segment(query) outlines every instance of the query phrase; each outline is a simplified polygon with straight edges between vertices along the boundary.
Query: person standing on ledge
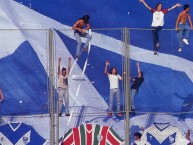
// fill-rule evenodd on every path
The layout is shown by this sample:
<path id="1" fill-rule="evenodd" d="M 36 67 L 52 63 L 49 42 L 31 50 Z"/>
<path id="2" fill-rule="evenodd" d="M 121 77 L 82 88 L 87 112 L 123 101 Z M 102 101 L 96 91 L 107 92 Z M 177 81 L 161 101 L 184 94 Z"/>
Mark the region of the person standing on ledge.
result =
<path id="1" fill-rule="evenodd" d="M 119 84 L 119 80 L 123 80 L 123 77 L 122 77 L 118 74 L 117 69 L 116 67 L 112 67 L 109 72 L 108 74 L 108 66 L 110 65 L 110 61 L 107 60 L 105 63 L 105 67 L 104 71 L 105 75 L 109 78 L 110 87 L 109 102 L 108 116 L 112 116 L 113 108 L 112 110 L 113 106 L 113 100 L 114 96 L 116 97 L 116 101 L 117 113 L 118 116 L 122 116 L 121 112 L 120 111 L 120 95 Z M 125 73 L 125 71 L 123 74 L 124 77 Z"/>
<path id="2" fill-rule="evenodd" d="M 152 26 L 151 24 L 153 31 L 152 29 L 153 38 L 154 54 L 155 55 L 157 55 L 158 50 L 159 46 L 160 46 L 158 33 L 162 28 L 164 24 L 164 15 L 170 11 L 171 10 L 177 7 L 179 7 L 182 5 L 179 3 L 176 4 L 170 8 L 166 9 L 162 9 L 162 3 L 158 3 L 156 4 L 156 8 L 154 9 L 147 5 L 148 4 L 144 1 L 146 0 L 138 0 L 143 3 L 146 8 L 150 10 L 153 14 Z"/>
<path id="3" fill-rule="evenodd" d="M 71 64 L 71 57 L 69 57 L 68 60 L 68 69 L 67 69 L 63 67 L 61 71 L 61 60 L 63 59 L 59 58 L 58 59 L 58 87 L 59 103 L 59 116 L 62 116 L 62 112 L 63 98 L 65 101 L 65 116 L 70 116 L 69 109 L 69 99 L 68 84 L 68 77 L 70 72 Z"/>
<path id="4" fill-rule="evenodd" d="M 131 111 L 135 112 L 135 106 L 134 99 L 137 94 L 139 90 L 139 88 L 142 84 L 144 81 L 143 72 L 141 71 L 139 62 L 136 63 L 138 73 L 137 77 L 133 78 L 130 78 L 130 81 L 134 83 L 131 85 L 130 93 L 131 101 Z"/>

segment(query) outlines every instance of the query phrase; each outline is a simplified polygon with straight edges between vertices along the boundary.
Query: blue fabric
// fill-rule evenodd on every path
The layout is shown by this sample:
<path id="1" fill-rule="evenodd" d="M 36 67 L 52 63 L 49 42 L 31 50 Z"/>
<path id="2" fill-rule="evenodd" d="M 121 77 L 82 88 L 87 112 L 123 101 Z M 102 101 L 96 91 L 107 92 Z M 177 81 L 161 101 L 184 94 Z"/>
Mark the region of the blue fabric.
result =
<path id="1" fill-rule="evenodd" d="M 178 37 L 179 48 L 183 48 L 183 42 L 184 44 L 183 40 L 184 38 L 188 39 L 189 37 L 190 30 L 190 26 L 187 24 L 179 24 L 178 29 L 179 27 L 178 35 L 177 33 Z"/>
<path id="2" fill-rule="evenodd" d="M 118 28 L 125 27 L 134 28 L 151 28 L 152 14 L 143 4 L 136 1 L 132 1 L 124 0 L 120 2 L 119 0 L 103 1 L 93 0 L 89 1 L 85 0 L 78 1 L 74 0 L 59 0 L 35 1 L 15 0 L 21 2 L 27 7 L 31 2 L 32 9 L 40 13 L 58 21 L 66 25 L 71 26 L 81 17 L 86 14 L 89 14 L 91 18 L 90 23 L 92 28 Z M 184 72 L 176 71 L 171 69 L 155 65 L 153 61 L 152 63 L 141 63 L 141 66 L 144 73 L 145 80 L 138 93 L 138 99 L 136 102 L 136 108 L 145 111 L 174 111 L 172 112 L 180 111 L 183 100 L 178 99 L 174 93 L 178 93 L 180 95 L 185 97 L 192 93 L 193 83 Z M 96 46 L 92 46 L 90 55 L 89 56 L 90 67 L 89 65 L 85 73 L 90 80 L 95 82 L 93 85 L 102 96 L 107 103 L 109 94 L 108 87 L 108 81 L 103 74 L 104 68 L 103 66 L 106 59 L 111 60 L 111 64 L 117 67 L 121 75 L 122 68 L 120 62 L 123 60 L 121 56 L 103 49 Z M 193 43 L 193 37 L 191 37 L 192 32 L 190 31 L 189 46 L 184 46 L 183 53 L 177 51 L 179 47 L 177 33 L 175 30 L 169 31 L 162 30 L 166 28 L 175 28 L 175 23 L 178 15 L 183 9 L 182 7 L 172 10 L 164 16 L 165 22 L 163 28 L 159 33 L 159 40 L 160 44 L 159 51 L 161 53 L 177 56 L 188 60 L 193 61 L 192 47 Z M 134 30 L 129 30 L 130 44 L 151 51 L 153 50 L 152 37 L 152 31 Z M 64 36 L 59 31 L 58 33 L 72 55 L 75 56 L 76 50 L 77 42 Z M 173 2 L 166 0 L 162 2 L 164 8 L 169 8 L 178 2 L 182 4 L 189 3 L 192 8 L 192 4 L 187 0 L 181 0 Z M 120 40 L 122 35 L 116 35 L 111 31 L 95 31 L 115 38 Z M 136 61 L 131 60 L 131 75 L 136 78 Z M 82 52 L 81 58 L 78 63 L 82 69 L 87 55 L 88 54 Z M 153 1 L 147 0 L 148 5 L 154 8 L 158 0 Z M 39 101 L 34 101 L 34 106 L 44 104 L 45 100 L 38 105 Z M 45 71 L 43 74 L 38 76 L 46 78 Z M 25 108 L 25 111 L 30 112 L 29 108 Z M 190 15 L 193 16 L 193 11 L 190 11 Z M 12 105 L 15 100 L 10 100 Z M 166 60 L 169 64 L 172 60 Z M 121 97 L 122 103 L 125 98 Z M 1 82 L 10 82 L 5 80 Z M 33 92 L 31 96 L 34 96 Z M 41 109 L 39 108 L 34 110 Z"/>
<path id="3" fill-rule="evenodd" d="M 158 143 L 160 142 L 156 139 L 157 138 L 152 135 L 153 134 L 147 133 L 147 141 L 152 145 L 169 145 L 175 143 L 176 133 L 173 134 L 169 136 L 161 143 Z"/>
<path id="4" fill-rule="evenodd" d="M 188 92 L 192 92 L 193 84 L 184 72 L 175 71 L 169 68 L 141 62 L 141 69 L 144 73 L 144 77 L 145 81 L 143 83 L 140 87 L 135 103 L 136 107 L 140 111 L 170 111 L 180 111 L 181 107 L 182 100 L 178 99 L 174 93 L 178 93 L 186 98 Z M 93 85 L 96 89 L 101 95 L 108 104 L 109 100 L 108 101 L 109 91 L 109 84 L 108 80 L 104 74 L 104 66 L 107 59 L 111 61 L 111 66 L 116 66 L 120 75 L 122 74 L 121 70 L 122 64 L 121 66 L 122 58 L 120 55 L 114 53 L 92 45 L 90 54 L 88 60 L 89 65 L 85 72 L 90 81 L 94 81 Z M 76 44 L 77 44 L 75 40 L 69 38 L 58 31 L 60 37 L 66 45 L 69 52 L 75 57 L 76 51 Z M 136 61 L 130 60 L 132 70 L 130 74 L 132 78 L 137 76 L 137 72 Z M 80 60 L 79 59 L 78 63 L 82 69 L 84 64 L 87 54 L 83 53 Z M 122 92 L 121 92 L 121 105 L 124 105 L 123 100 L 124 100 Z M 121 90 L 122 90 L 121 84 L 119 84 Z M 182 87 L 182 84 L 188 87 Z M 113 105 L 116 106 L 116 103 Z"/>
<path id="5" fill-rule="evenodd" d="M 0 60 L 0 74 L 1 72 L 0 86 L 3 91 L 5 98 L 5 100 L 3 104 L 1 104 L 1 115 L 10 115 L 29 114 L 44 113 L 48 112 L 48 106 L 45 106 L 48 100 L 47 83 L 47 74 L 36 53 L 29 43 L 26 41 L 21 44 L 14 53 L 5 57 L 1 59 Z"/>
<path id="6" fill-rule="evenodd" d="M 27 132 L 31 131 L 30 138 L 26 138 L 26 140 L 31 141 L 27 144 L 30 145 L 32 145 L 37 144 L 35 145 L 40 145 L 44 144 L 46 140 L 39 135 L 32 127 L 23 123 L 10 123 L 12 127 L 12 125 L 15 127 L 13 131 L 9 124 L 4 125 L 0 126 L 0 132 L 5 136 L 12 142 L 10 143 L 16 144 L 20 139 L 24 139 L 23 137 Z"/>

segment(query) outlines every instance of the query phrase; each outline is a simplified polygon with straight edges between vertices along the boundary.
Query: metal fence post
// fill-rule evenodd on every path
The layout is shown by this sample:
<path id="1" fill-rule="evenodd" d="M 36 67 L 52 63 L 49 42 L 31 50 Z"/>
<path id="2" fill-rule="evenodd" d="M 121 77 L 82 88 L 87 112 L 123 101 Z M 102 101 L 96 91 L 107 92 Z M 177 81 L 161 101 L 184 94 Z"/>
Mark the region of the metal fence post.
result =
<path id="1" fill-rule="evenodd" d="M 129 133 L 130 135 L 130 122 L 129 117 L 130 107 L 131 109 L 130 104 L 130 99 L 129 80 L 130 73 L 129 66 L 129 44 L 128 46 L 129 38 L 129 33 L 128 28 L 124 28 L 124 35 L 123 37 L 124 45 L 125 54 L 124 58 L 125 56 L 124 63 L 124 67 L 126 74 L 124 81 L 125 91 L 125 110 L 126 114 L 124 115 L 126 115 L 125 120 L 125 144 L 128 145 L 130 144 Z"/>
<path id="2" fill-rule="evenodd" d="M 50 145 L 54 145 L 55 140 L 55 136 L 54 121 L 55 123 L 54 116 L 54 85 L 53 87 L 54 81 L 54 74 L 53 59 L 54 61 L 53 56 L 53 29 L 49 29 L 49 93 L 50 109 L 50 120 L 51 118 L 50 123 Z"/>

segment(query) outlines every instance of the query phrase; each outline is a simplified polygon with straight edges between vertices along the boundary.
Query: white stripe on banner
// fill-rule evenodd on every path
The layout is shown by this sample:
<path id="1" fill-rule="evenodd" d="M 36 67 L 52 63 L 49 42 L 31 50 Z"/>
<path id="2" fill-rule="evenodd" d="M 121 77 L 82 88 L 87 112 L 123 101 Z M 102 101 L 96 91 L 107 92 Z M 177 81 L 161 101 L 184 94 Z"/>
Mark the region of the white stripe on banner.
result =
<path id="1" fill-rule="evenodd" d="M 68 119 L 67 127 L 68 127 L 70 122 L 71 122 L 72 115 L 74 111 L 75 102 L 78 96 L 80 90 L 81 82 L 80 80 L 80 82 L 77 89 L 75 99 L 73 100 L 75 100 L 73 105 L 72 110 L 70 114 L 69 121 Z M 84 74 L 87 66 L 88 60 L 89 55 L 91 47 L 91 40 L 90 40 L 88 48 L 88 53 L 87 58 L 84 65 L 82 73 L 81 77 L 82 75 L 82 78 Z M 78 59 L 77 58 L 73 64 L 71 71 L 70 70 L 69 77 L 74 67 L 77 62 Z M 91 30 L 90 28 L 88 33 L 92 36 Z"/>
<path id="2" fill-rule="evenodd" d="M 70 77 L 72 72 L 72 71 L 74 68 L 75 64 L 76 64 L 78 59 L 76 59 L 73 64 L 70 70 L 69 75 Z"/>
<path id="3" fill-rule="evenodd" d="M 91 40 L 90 40 L 88 48 L 88 53 L 87 58 L 85 62 L 84 67 L 82 72 L 82 76 L 83 76 L 87 66 L 88 58 L 90 52 L 91 44 Z M 91 36 L 91 30 L 89 28 L 89 33 Z"/>

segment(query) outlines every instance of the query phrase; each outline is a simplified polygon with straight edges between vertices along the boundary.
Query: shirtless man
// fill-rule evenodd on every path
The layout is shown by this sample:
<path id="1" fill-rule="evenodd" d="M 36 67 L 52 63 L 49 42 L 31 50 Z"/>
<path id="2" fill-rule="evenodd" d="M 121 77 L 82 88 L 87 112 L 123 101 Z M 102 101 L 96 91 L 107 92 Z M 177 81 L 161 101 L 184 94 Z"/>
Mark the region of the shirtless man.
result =
<path id="1" fill-rule="evenodd" d="M 188 41 L 190 30 L 193 29 L 193 27 L 191 19 L 189 12 L 190 9 L 188 4 L 185 4 L 183 7 L 184 11 L 183 11 L 179 14 L 177 19 L 176 22 L 176 30 L 178 31 L 179 47 L 178 52 L 181 52 L 183 47 L 183 42 L 188 45 L 189 45 Z M 188 25 L 186 21 L 187 21 L 188 18 L 190 25 L 190 26 Z M 183 35 L 184 33 L 184 37 L 183 39 Z"/>
<path id="2" fill-rule="evenodd" d="M 88 46 L 89 42 L 91 39 L 91 35 L 86 32 L 86 31 L 90 29 L 90 26 L 89 21 L 88 23 L 90 17 L 87 15 L 84 16 L 77 21 L 73 26 L 72 29 L 75 30 L 74 33 L 74 35 L 76 39 L 77 43 L 76 58 L 79 59 L 81 54 L 83 50 L 87 51 L 88 50 Z M 86 42 L 82 49 L 81 48 L 81 37 L 87 38 Z"/>

